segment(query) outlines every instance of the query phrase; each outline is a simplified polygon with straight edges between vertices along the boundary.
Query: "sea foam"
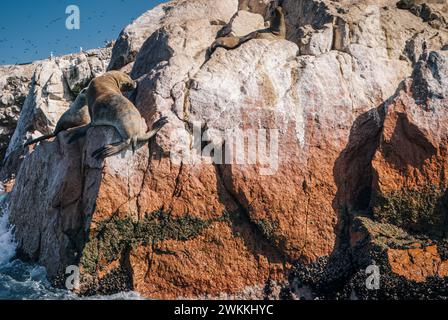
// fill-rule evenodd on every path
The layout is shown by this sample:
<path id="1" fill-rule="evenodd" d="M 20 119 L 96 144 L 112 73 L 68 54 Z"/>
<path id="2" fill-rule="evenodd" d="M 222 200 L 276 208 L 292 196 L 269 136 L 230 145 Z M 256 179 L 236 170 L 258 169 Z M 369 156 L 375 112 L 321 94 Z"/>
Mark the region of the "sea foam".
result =
<path id="1" fill-rule="evenodd" d="M 9 262 L 14 256 L 16 252 L 16 247 L 17 247 L 16 243 L 14 239 L 13 230 L 8 221 L 9 215 L 6 209 L 2 206 L 0 206 L 0 265 L 3 265 Z"/>
<path id="2" fill-rule="evenodd" d="M 14 238 L 13 228 L 9 223 L 9 213 L 2 204 L 4 196 L 0 194 L 0 300 L 5 299 L 48 300 L 140 300 L 145 299 L 135 292 L 123 292 L 107 296 L 103 296 L 99 295 L 90 297 L 80 297 L 68 290 L 53 288 L 47 278 L 47 274 L 44 267 L 34 264 L 25 263 L 19 260 L 12 260 L 15 256 L 17 245 Z"/>

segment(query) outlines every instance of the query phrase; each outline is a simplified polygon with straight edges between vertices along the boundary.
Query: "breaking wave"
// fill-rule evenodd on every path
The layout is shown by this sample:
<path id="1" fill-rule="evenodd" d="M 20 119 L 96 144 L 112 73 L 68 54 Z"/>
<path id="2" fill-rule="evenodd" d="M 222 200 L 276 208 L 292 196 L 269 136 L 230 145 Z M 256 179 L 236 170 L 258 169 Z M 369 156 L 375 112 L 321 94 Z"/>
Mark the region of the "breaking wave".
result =
<path id="1" fill-rule="evenodd" d="M 143 299 L 140 295 L 134 292 L 124 292 L 108 296 L 80 297 L 67 290 L 53 288 L 47 278 L 47 274 L 44 267 L 23 262 L 17 259 L 13 260 L 16 253 L 17 244 L 14 239 L 14 234 L 13 229 L 9 224 L 9 214 L 4 208 L 0 206 L 0 300 L 78 300 L 82 299 L 89 300 L 139 300 Z M 0 202 L 4 199 L 0 194 Z"/>
<path id="2" fill-rule="evenodd" d="M 13 231 L 8 222 L 8 216 L 7 211 L 0 207 L 0 266 L 10 261 L 14 257 L 16 250 L 16 244 L 13 235 Z"/>

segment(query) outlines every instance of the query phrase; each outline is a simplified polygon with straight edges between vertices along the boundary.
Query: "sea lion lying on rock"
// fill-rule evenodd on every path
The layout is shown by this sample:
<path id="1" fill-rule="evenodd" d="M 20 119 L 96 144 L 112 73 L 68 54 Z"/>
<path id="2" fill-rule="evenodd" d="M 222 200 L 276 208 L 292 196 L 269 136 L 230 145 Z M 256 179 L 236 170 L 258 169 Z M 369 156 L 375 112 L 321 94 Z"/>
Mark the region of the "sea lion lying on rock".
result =
<path id="1" fill-rule="evenodd" d="M 210 49 L 212 54 L 217 48 L 221 47 L 227 49 L 234 49 L 246 42 L 253 39 L 266 39 L 271 40 L 286 39 L 286 25 L 285 18 L 282 7 L 278 6 L 275 10 L 275 14 L 270 27 L 266 29 L 262 29 L 251 33 L 245 36 L 239 37 L 231 36 L 221 37 L 215 40 Z"/>

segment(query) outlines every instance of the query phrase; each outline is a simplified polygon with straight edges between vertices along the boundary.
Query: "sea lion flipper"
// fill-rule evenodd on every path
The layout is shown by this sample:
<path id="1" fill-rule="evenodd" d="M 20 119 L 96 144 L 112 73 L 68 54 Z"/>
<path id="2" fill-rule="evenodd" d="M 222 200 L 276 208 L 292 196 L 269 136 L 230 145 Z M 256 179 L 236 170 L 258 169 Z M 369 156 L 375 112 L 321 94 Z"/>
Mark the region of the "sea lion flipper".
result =
<path id="1" fill-rule="evenodd" d="M 96 158 L 98 155 L 106 150 L 108 146 L 117 146 L 122 144 L 123 142 L 121 141 L 119 142 L 108 145 L 105 146 L 94 151 L 91 156 L 94 158 Z"/>
<path id="2" fill-rule="evenodd" d="M 120 153 L 130 146 L 128 142 L 118 142 L 120 143 L 116 143 L 108 145 L 107 145 L 99 149 L 92 153 L 92 157 L 96 159 L 97 160 L 105 159 L 105 158 L 113 156 Z"/>
<path id="3" fill-rule="evenodd" d="M 164 127 L 168 122 L 168 117 L 165 116 L 161 118 L 154 123 L 152 127 L 153 130 L 158 129 L 160 130 L 163 126 Z"/>
<path id="4" fill-rule="evenodd" d="M 52 133 L 53 134 L 45 135 L 40 137 L 27 142 L 27 143 L 24 144 L 24 147 L 38 143 L 38 142 L 52 138 L 56 136 L 56 134 Z"/>
<path id="5" fill-rule="evenodd" d="M 250 33 L 244 36 L 239 37 L 235 36 L 230 36 L 220 37 L 215 40 L 212 45 L 209 49 L 209 54 L 212 54 L 217 48 L 221 47 L 228 50 L 235 49 L 252 39 L 266 39 L 271 40 L 282 39 L 286 39 L 286 27 L 285 16 L 282 7 L 278 6 L 275 10 L 275 14 L 272 20 L 269 28 L 265 29 L 261 29 Z"/>
<path id="6" fill-rule="evenodd" d="M 146 133 L 143 137 L 139 137 L 138 139 L 138 143 L 145 143 L 149 141 L 152 138 L 169 122 L 167 117 L 163 117 L 161 118 L 153 124 L 152 129 L 152 130 Z"/>

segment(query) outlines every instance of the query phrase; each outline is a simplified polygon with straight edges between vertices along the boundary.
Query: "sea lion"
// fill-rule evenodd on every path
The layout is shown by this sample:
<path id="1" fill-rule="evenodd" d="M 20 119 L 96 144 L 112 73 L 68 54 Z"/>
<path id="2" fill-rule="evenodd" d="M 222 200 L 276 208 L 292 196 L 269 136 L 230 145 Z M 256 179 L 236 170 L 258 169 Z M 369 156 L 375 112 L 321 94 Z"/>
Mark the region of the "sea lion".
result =
<path id="1" fill-rule="evenodd" d="M 215 40 L 210 49 L 212 54 L 218 47 L 222 47 L 226 49 L 234 49 L 246 42 L 253 39 L 264 39 L 271 40 L 286 39 L 286 25 L 284 13 L 282 7 L 278 6 L 275 10 L 274 16 L 271 22 L 271 26 L 269 28 L 258 30 L 247 35 L 242 37 L 226 36 L 228 37 L 221 37 Z"/>
<path id="2" fill-rule="evenodd" d="M 95 78 L 90 82 L 87 93 L 88 112 L 91 119 L 93 114 L 93 107 L 96 101 L 104 100 L 108 100 L 108 97 L 115 95 L 122 96 L 123 93 L 135 90 L 137 85 L 135 81 L 131 79 L 129 75 L 120 71 L 109 71 L 102 75 Z M 89 128 L 89 126 L 85 126 L 73 131 L 68 143 L 70 144 L 86 135 Z"/>
<path id="3" fill-rule="evenodd" d="M 130 147 L 135 152 L 138 146 L 148 141 L 157 134 L 160 129 L 168 122 L 166 117 L 159 119 L 153 126 L 151 131 L 149 131 L 145 121 L 134 104 L 123 95 L 122 91 L 129 89 L 135 88 L 135 82 L 128 76 L 122 72 L 112 71 L 94 79 L 89 86 L 87 97 L 91 119 L 91 123 L 83 127 L 73 130 L 73 136 L 69 139 L 69 143 L 72 143 L 81 137 L 85 135 L 90 128 L 101 126 L 109 126 L 115 128 L 120 136 L 121 140 L 117 142 L 103 147 L 95 151 L 91 156 L 99 160 L 115 155 Z"/>
<path id="4" fill-rule="evenodd" d="M 131 79 L 129 75 L 123 72 L 119 71 L 109 71 L 102 75 L 93 79 L 89 85 L 89 88 L 87 94 L 87 100 L 90 114 L 92 115 L 92 108 L 94 104 L 101 96 L 106 95 L 113 93 L 120 95 L 125 92 L 133 91 L 137 87 L 137 83 Z"/>
<path id="5" fill-rule="evenodd" d="M 24 145 L 25 147 L 39 142 L 45 140 L 55 137 L 61 132 L 73 128 L 83 126 L 90 123 L 91 119 L 89 113 L 87 103 L 87 88 L 84 88 L 78 95 L 74 102 L 70 106 L 68 110 L 63 114 L 57 123 L 56 127 L 53 133 L 39 137 L 28 142 Z"/>

